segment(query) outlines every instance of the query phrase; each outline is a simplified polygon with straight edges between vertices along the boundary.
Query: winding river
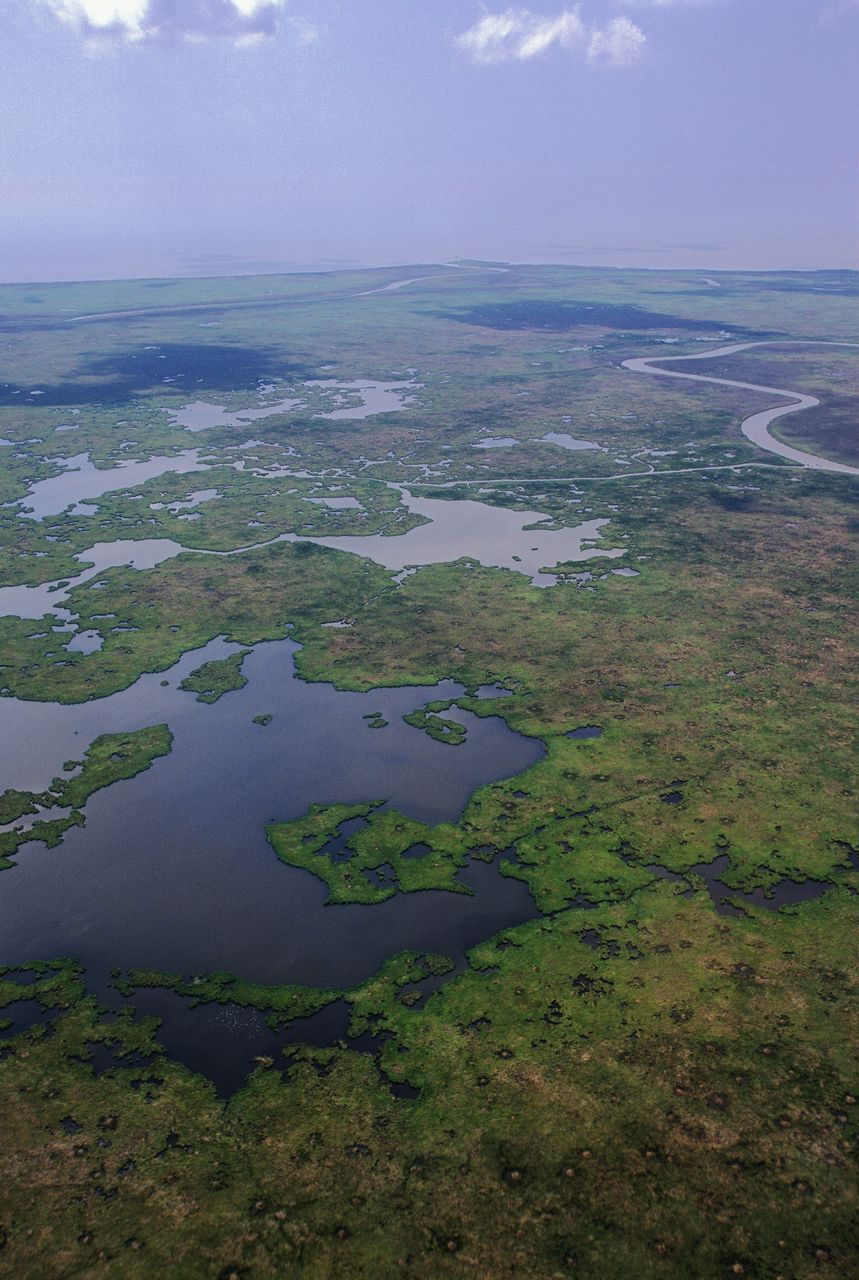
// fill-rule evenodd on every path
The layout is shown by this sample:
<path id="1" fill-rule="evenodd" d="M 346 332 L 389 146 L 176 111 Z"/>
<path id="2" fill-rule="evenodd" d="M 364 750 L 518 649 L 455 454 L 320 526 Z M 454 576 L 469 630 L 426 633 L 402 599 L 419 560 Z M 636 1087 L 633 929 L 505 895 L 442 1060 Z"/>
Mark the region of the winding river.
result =
<path id="1" fill-rule="evenodd" d="M 715 359 L 730 356 L 749 349 L 764 346 L 814 346 L 859 347 L 859 344 L 844 342 L 818 342 L 809 340 L 792 342 L 750 342 L 726 345 L 709 351 L 682 356 L 634 358 L 623 361 L 623 367 L 631 371 L 700 382 L 706 382 L 769 394 L 790 399 L 790 403 L 769 408 L 746 417 L 741 424 L 741 431 L 752 443 L 765 450 L 812 469 L 859 476 L 859 468 L 827 459 L 792 447 L 778 440 L 770 434 L 769 428 L 773 421 L 788 414 L 819 406 L 820 400 L 816 397 L 798 392 L 709 375 L 688 373 L 656 367 L 661 361 L 683 362 Z"/>

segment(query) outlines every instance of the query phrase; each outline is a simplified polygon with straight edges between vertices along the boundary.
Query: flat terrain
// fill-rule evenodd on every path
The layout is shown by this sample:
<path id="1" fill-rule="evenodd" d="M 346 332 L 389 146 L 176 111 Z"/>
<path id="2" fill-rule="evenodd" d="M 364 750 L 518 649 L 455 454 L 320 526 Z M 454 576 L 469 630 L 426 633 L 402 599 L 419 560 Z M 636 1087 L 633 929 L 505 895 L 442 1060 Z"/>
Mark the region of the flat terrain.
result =
<path id="1" fill-rule="evenodd" d="M 721 274 L 718 291 L 694 273 L 433 266 L 309 276 L 4 287 L 0 292 L 0 1008 L 0 1273 L 24 1277 L 480 1277 L 810 1280 L 855 1276 L 859 1076 L 855 939 L 859 885 L 855 708 L 859 478 L 797 466 L 745 438 L 741 422 L 776 403 L 768 392 L 643 376 L 623 361 L 697 354 L 734 342 L 773 342 L 712 362 L 712 376 L 815 395 L 821 404 L 775 422 L 777 439 L 829 461 L 857 466 L 857 352 L 813 343 L 858 342 L 855 273 Z"/>

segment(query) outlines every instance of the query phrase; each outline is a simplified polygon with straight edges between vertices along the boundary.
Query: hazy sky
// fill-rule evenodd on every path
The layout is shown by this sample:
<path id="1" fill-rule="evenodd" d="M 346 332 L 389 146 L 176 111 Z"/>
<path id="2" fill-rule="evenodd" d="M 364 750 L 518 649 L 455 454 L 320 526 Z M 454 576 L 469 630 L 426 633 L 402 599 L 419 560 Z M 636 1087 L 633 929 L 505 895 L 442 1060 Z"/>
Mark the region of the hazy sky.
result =
<path id="1" fill-rule="evenodd" d="M 468 0 L 0 0 L 0 280 L 79 278 L 440 261 L 456 256 L 602 264 L 711 267 L 856 266 L 859 250 L 859 0 L 582 0 L 581 6 L 533 0 L 525 7 Z"/>

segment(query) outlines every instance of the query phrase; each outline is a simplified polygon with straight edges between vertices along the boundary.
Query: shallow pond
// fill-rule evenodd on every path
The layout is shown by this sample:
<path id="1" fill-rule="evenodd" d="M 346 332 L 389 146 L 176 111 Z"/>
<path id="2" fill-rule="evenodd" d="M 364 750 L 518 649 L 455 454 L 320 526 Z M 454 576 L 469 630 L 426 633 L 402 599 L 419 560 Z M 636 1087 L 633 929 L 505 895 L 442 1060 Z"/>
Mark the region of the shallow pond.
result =
<path id="1" fill-rule="evenodd" d="M 607 519 L 593 519 L 574 527 L 544 528 L 526 526 L 549 520 L 547 514 L 536 511 L 515 511 L 472 500 L 447 500 L 414 496 L 406 490 L 401 490 L 405 504 L 412 513 L 422 516 L 429 522 L 400 535 L 338 536 L 304 539 L 364 556 L 389 569 L 402 570 L 410 566 L 452 562 L 461 558 L 470 558 L 487 567 L 503 567 L 527 575 L 536 586 L 553 586 L 557 580 L 553 573 L 541 573 L 541 569 L 572 561 L 617 557 L 624 554 L 624 549 L 592 550 L 591 545 L 600 538 Z"/>
<path id="2" fill-rule="evenodd" d="M 327 507 L 334 510 L 345 510 L 349 509 L 358 510 L 364 509 L 362 503 L 353 497 L 347 496 L 343 497 L 310 497 L 306 499 L 310 503 Z"/>
<path id="3" fill-rule="evenodd" d="M 13 616 L 29 619 L 38 619 L 48 612 L 55 612 L 66 600 L 70 590 L 99 576 L 103 572 L 111 567 L 130 566 L 139 570 L 149 569 L 181 553 L 184 547 L 170 539 L 146 539 L 142 540 L 121 540 L 97 544 L 74 556 L 82 565 L 81 572 L 72 577 L 34 586 L 0 587 L 0 616 Z"/>
<path id="4" fill-rule="evenodd" d="M 79 631 L 65 647 L 67 651 L 87 655 L 100 651 L 103 647 L 104 639 L 100 632 L 96 630 Z"/>
<path id="5" fill-rule="evenodd" d="M 275 402 L 268 402 L 255 408 L 250 407 L 231 412 L 209 402 L 201 401 L 192 402 L 175 411 L 170 412 L 171 419 L 175 424 L 193 432 L 219 427 L 244 426 L 261 419 L 290 411 L 302 404 L 300 398 L 288 398 Z"/>
<path id="6" fill-rule="evenodd" d="M 549 443 L 571 451 L 589 450 L 604 451 L 598 443 L 587 440 L 575 438 L 566 433 L 549 432 L 540 438 L 543 442 Z"/>
<path id="7" fill-rule="evenodd" d="M 462 687 L 446 680 L 436 686 L 349 693 L 294 678 L 292 642 L 261 643 L 244 662 L 249 684 L 206 706 L 176 686 L 194 667 L 237 648 L 215 640 L 203 650 L 187 655 L 165 676 L 149 675 L 112 697 L 74 707 L 0 699 L 0 788 L 39 789 L 98 735 L 167 721 L 175 736 L 172 753 L 136 778 L 94 794 L 86 805 L 86 828 L 70 830 L 59 849 L 30 844 L 18 853 L 18 865 L 2 874 L 0 901 L 1 962 L 16 963 L 59 955 L 81 958 L 97 982 L 112 966 L 145 967 L 188 974 L 227 970 L 257 981 L 342 986 L 364 979 L 391 955 L 407 947 L 456 954 L 500 929 L 537 914 L 525 886 L 488 865 L 468 868 L 461 877 L 477 876 L 476 897 L 435 891 L 396 896 L 376 906 L 325 906 L 326 887 L 311 874 L 282 865 L 266 841 L 265 824 L 301 816 L 310 804 L 384 799 L 411 816 L 434 823 L 457 819 L 475 788 L 519 772 L 543 756 L 543 743 L 513 733 L 502 720 L 461 714 L 469 734 L 457 748 L 434 741 L 401 717 L 431 699 L 456 697 Z M 364 717 L 380 710 L 389 727 L 372 731 Z M 273 716 L 265 728 L 252 722 L 257 715 Z"/>
<path id="8" fill-rule="evenodd" d="M 220 406 L 204 401 L 195 401 L 170 414 L 172 422 L 193 432 L 215 428 L 242 426 L 276 415 L 299 409 L 307 411 L 314 417 L 333 420 L 360 420 L 376 414 L 402 410 L 406 408 L 417 385 L 410 381 L 387 382 L 368 380 L 341 381 L 332 379 L 316 379 L 301 384 L 302 388 L 320 389 L 336 396 L 359 397 L 361 403 L 322 411 L 309 408 L 305 399 L 301 395 L 274 402 L 269 401 L 235 411 L 229 411 Z"/>
<path id="9" fill-rule="evenodd" d="M 47 516 L 59 514 L 72 504 L 96 498 L 106 493 L 133 487 L 168 472 L 183 473 L 205 470 L 207 466 L 198 460 L 198 450 L 186 450 L 171 457 L 154 456 L 144 461 L 129 461 L 112 468 L 97 469 L 85 452 L 63 460 L 64 470 L 62 474 L 37 482 L 21 501 L 21 513 L 39 521 Z"/>
<path id="10" fill-rule="evenodd" d="M 722 852 L 709 861 L 696 864 L 690 868 L 688 876 L 680 875 L 659 864 L 650 864 L 647 869 L 660 878 L 677 883 L 686 881 L 690 886 L 686 893 L 694 893 L 694 883 L 688 878 L 692 876 L 700 878 L 718 913 L 725 916 L 743 917 L 743 904 L 776 911 L 816 900 L 833 887 L 833 882 L 810 878 L 798 882 L 785 876 L 766 889 L 757 888 L 749 892 L 727 886 L 725 880 L 731 866 L 729 856 Z M 859 860 L 852 854 L 847 861 L 855 868 Z M 681 794 L 674 791 L 671 796 Z"/>
<path id="11" fill-rule="evenodd" d="M 314 380 L 304 384 L 310 387 L 316 387 L 335 392 L 357 393 L 362 401 L 359 405 L 339 408 L 326 412 L 316 412 L 314 416 L 332 420 L 361 420 L 376 414 L 402 410 L 408 407 L 417 388 L 413 381 L 400 381 L 386 382 L 367 380 L 340 382 L 336 380 Z"/>

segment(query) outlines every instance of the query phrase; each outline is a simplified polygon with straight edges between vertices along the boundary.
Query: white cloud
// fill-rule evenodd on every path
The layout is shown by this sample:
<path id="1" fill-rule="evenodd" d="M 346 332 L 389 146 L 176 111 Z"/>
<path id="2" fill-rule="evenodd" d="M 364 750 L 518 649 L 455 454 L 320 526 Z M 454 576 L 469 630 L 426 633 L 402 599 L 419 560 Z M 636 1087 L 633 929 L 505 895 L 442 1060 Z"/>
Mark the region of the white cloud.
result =
<path id="1" fill-rule="evenodd" d="M 70 24 L 85 24 L 95 30 L 103 30 L 114 27 L 121 27 L 131 32 L 140 31 L 149 0 L 45 0 L 46 5 L 62 20 Z"/>
<path id="2" fill-rule="evenodd" d="M 241 47 L 255 44 L 275 33 L 279 25 L 284 0 L 36 0 L 57 19 L 73 28 L 90 48 L 121 44 L 197 42 L 213 39 L 226 39 Z"/>
<path id="3" fill-rule="evenodd" d="M 604 63 L 615 66 L 631 65 L 641 57 L 646 38 L 642 30 L 626 17 L 619 17 L 609 22 L 605 28 L 592 30 L 588 44 L 587 58 L 590 63 Z"/>
<path id="4" fill-rule="evenodd" d="M 526 9 L 508 9 L 498 13 L 487 13 L 470 28 L 456 38 L 456 44 L 477 63 L 487 64 L 513 60 L 529 60 L 554 45 L 569 50 L 579 49 L 589 62 L 616 65 L 628 65 L 640 57 L 645 43 L 645 34 L 626 17 L 613 19 L 603 28 L 589 27 L 581 17 L 578 9 L 566 10 L 553 16 L 536 14 Z"/>
<path id="5" fill-rule="evenodd" d="M 486 14 L 471 28 L 456 38 L 456 43 L 477 62 L 488 63 L 517 59 L 526 60 L 542 52 L 555 43 L 567 49 L 586 42 L 586 27 L 576 10 L 565 11 L 553 17 L 543 17 L 525 9 L 508 9 L 502 13 Z"/>

